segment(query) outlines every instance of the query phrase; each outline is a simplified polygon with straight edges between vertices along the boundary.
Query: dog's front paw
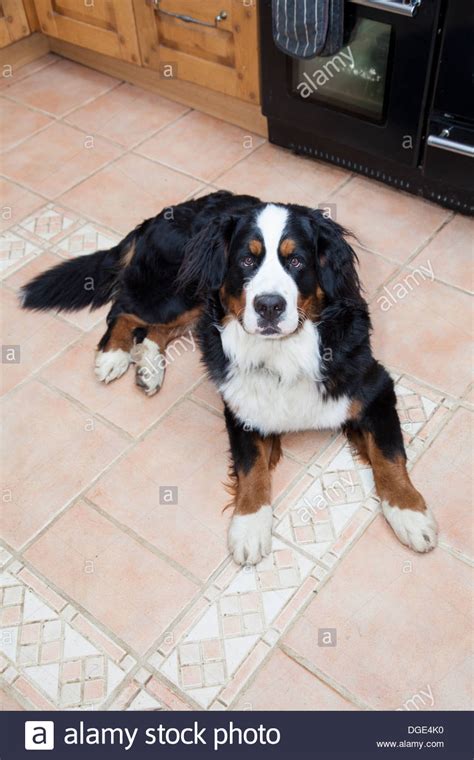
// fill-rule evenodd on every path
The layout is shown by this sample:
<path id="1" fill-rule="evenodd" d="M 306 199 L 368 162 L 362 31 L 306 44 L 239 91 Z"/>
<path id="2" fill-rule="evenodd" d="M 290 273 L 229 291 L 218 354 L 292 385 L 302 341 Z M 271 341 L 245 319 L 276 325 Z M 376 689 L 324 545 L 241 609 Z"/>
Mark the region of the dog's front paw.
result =
<path id="1" fill-rule="evenodd" d="M 235 562 L 239 564 L 256 564 L 270 553 L 272 540 L 272 507 L 264 504 L 257 512 L 245 515 L 238 514 L 233 516 L 229 529 L 228 538 L 228 545 Z"/>
<path id="2" fill-rule="evenodd" d="M 383 501 L 382 507 L 385 517 L 401 542 L 401 543 L 418 552 L 427 552 L 433 549 L 437 544 L 437 536 L 438 530 L 436 521 L 430 510 L 414 510 L 405 508 L 401 509 L 397 506 L 392 506 L 387 502 Z"/>
<path id="3" fill-rule="evenodd" d="M 106 351 L 98 351 L 96 355 L 95 364 L 95 374 L 98 380 L 107 384 L 113 380 L 122 376 L 127 370 L 131 360 L 130 354 L 121 349 Z"/>

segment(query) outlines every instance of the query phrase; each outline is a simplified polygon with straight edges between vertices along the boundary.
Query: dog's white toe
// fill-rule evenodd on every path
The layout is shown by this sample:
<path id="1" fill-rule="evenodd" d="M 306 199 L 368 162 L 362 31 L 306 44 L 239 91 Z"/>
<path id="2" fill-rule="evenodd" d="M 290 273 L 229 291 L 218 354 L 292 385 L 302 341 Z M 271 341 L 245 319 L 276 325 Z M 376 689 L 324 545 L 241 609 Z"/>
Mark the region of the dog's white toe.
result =
<path id="1" fill-rule="evenodd" d="M 144 390 L 147 395 L 152 395 L 160 389 L 163 382 L 165 370 L 165 364 L 164 357 L 160 350 L 158 345 L 153 341 L 145 338 L 142 343 L 136 345 L 133 350 L 133 359 L 136 363 L 136 373 L 135 380 L 137 385 Z"/>
<path id="2" fill-rule="evenodd" d="M 256 564 L 270 553 L 272 541 L 272 524 L 273 518 L 271 505 L 264 505 L 257 512 L 247 515 L 235 515 L 231 521 L 228 534 L 228 545 L 235 562 L 239 564 Z"/>
<path id="3" fill-rule="evenodd" d="M 130 354 L 122 349 L 107 351 L 98 351 L 96 355 L 95 364 L 95 375 L 99 381 L 107 383 L 122 376 L 127 370 L 131 360 Z"/>
<path id="4" fill-rule="evenodd" d="M 437 536 L 438 530 L 436 520 L 429 509 L 422 511 L 407 509 L 401 509 L 384 501 L 382 507 L 384 515 L 397 536 L 402 543 L 414 550 L 418 552 L 426 552 L 432 550 L 437 544 Z"/>

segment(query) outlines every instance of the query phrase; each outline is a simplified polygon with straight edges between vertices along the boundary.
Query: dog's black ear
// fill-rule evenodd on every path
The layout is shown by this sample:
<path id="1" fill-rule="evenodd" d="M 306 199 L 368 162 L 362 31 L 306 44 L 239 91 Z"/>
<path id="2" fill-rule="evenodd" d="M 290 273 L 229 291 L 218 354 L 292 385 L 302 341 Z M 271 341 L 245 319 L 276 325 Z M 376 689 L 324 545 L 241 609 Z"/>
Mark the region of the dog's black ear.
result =
<path id="1" fill-rule="evenodd" d="M 176 285 L 180 291 L 190 287 L 199 294 L 217 290 L 222 286 L 227 268 L 227 259 L 229 246 L 236 220 L 227 214 L 214 219 L 189 240 L 184 249 L 183 260 L 177 276 Z"/>
<path id="2" fill-rule="evenodd" d="M 361 300 L 361 288 L 356 266 L 358 259 L 356 254 L 345 238 L 349 233 L 343 227 L 324 215 L 321 211 L 314 211 L 312 215 L 312 223 L 315 236 L 315 247 L 322 288 L 329 300 L 352 299 Z"/>

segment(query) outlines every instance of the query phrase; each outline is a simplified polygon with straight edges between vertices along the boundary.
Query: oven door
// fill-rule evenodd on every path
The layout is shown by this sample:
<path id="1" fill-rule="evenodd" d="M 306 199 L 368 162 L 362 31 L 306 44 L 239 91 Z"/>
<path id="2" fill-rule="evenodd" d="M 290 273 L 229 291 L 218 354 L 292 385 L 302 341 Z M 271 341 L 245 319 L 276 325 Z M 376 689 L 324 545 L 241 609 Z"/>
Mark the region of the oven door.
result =
<path id="1" fill-rule="evenodd" d="M 335 55 L 306 60 L 291 58 L 277 49 L 272 37 L 271 0 L 260 0 L 262 90 L 263 114 L 311 134 L 313 142 L 326 140 L 409 166 L 416 166 L 420 155 L 420 145 L 434 48 L 436 42 L 440 0 L 356 0 L 345 3 L 345 47 Z"/>

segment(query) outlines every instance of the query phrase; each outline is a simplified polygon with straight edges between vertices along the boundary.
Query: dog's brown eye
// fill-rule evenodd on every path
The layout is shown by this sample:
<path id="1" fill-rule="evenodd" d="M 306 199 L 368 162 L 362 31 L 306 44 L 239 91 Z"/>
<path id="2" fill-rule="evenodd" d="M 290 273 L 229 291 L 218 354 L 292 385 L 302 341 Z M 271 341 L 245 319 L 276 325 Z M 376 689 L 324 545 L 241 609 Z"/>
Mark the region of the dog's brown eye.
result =
<path id="1" fill-rule="evenodd" d="M 302 263 L 301 261 L 298 257 L 294 256 L 289 261 L 290 266 L 294 268 L 300 268 L 302 267 Z"/>
<path id="2" fill-rule="evenodd" d="M 245 267 L 250 267 L 254 266 L 255 260 L 253 256 L 248 255 L 244 257 L 242 261 L 242 265 Z"/>

